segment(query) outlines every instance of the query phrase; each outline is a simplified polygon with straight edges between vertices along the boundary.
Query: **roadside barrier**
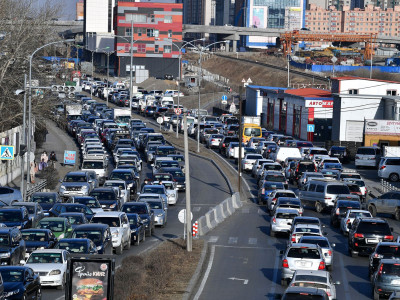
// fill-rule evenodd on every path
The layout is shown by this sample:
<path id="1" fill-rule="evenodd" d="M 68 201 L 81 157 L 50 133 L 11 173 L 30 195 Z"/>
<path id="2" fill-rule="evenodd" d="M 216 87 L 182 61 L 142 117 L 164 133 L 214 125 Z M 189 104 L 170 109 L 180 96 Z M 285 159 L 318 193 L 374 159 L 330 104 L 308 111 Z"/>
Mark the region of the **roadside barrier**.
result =
<path id="1" fill-rule="evenodd" d="M 198 235 L 198 221 L 196 221 L 193 225 L 193 229 L 192 231 L 193 237 L 197 237 Z"/>
<path id="2" fill-rule="evenodd" d="M 45 179 L 41 179 L 43 180 L 36 180 L 38 181 L 34 184 L 29 184 L 26 193 L 26 199 L 30 199 L 29 198 L 33 193 L 38 192 L 39 192 L 45 189 L 47 185 L 47 180 Z"/>
<path id="3" fill-rule="evenodd" d="M 236 211 L 236 209 L 241 208 L 243 204 L 240 199 L 240 194 L 236 192 L 230 197 L 226 199 L 222 202 L 208 211 L 205 215 L 199 218 L 196 222 L 198 225 L 198 236 L 202 236 L 206 234 L 213 229 Z"/>

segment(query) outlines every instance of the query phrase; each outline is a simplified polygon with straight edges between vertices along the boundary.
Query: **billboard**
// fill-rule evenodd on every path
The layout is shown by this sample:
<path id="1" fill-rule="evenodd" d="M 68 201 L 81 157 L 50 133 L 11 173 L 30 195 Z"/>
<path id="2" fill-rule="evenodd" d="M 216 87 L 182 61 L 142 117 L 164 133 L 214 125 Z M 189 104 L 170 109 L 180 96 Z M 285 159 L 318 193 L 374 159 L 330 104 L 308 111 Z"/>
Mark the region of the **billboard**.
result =
<path id="1" fill-rule="evenodd" d="M 305 107 L 323 108 L 333 108 L 333 100 L 305 100 Z"/>
<path id="2" fill-rule="evenodd" d="M 399 135 L 400 129 L 400 121 L 392 120 L 365 120 L 365 135 Z"/>
<path id="3" fill-rule="evenodd" d="M 69 259 L 68 272 L 68 277 L 66 293 L 66 299 L 83 300 L 109 300 L 113 299 L 113 275 L 115 266 L 114 261 L 110 259 L 86 258 L 75 258 L 73 257 Z"/>
<path id="4" fill-rule="evenodd" d="M 71 151 L 65 150 L 64 153 L 64 164 L 67 165 L 74 165 L 76 161 L 76 151 Z"/>

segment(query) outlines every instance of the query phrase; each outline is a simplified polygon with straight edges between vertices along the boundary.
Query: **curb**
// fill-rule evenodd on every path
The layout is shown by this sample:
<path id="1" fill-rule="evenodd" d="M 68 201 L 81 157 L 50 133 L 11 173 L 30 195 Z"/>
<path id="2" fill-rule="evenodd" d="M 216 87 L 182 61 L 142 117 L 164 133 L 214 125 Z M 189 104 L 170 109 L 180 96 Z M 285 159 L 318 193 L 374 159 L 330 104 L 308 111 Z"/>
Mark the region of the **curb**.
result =
<path id="1" fill-rule="evenodd" d="M 182 298 L 182 300 L 188 300 L 193 298 L 193 295 L 196 290 L 195 288 L 199 283 L 202 274 L 206 265 L 205 263 L 209 258 L 209 243 L 205 241 L 205 243 L 202 250 L 201 256 L 195 271 L 190 280 L 186 288 L 185 293 Z"/>

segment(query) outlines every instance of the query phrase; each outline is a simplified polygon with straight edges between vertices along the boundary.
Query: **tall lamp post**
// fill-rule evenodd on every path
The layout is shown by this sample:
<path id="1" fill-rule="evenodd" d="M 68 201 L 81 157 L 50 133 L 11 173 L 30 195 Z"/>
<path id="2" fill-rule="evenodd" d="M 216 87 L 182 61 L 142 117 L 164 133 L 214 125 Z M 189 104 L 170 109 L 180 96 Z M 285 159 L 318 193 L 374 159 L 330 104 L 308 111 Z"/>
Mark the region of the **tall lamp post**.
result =
<path id="1" fill-rule="evenodd" d="M 200 124 L 200 109 L 201 109 L 200 105 L 201 95 L 200 90 L 201 86 L 201 82 L 200 78 L 202 77 L 202 56 L 203 50 L 205 50 L 214 45 L 222 43 L 228 43 L 228 41 L 219 41 L 200 48 L 199 50 L 200 54 L 199 65 L 199 72 L 198 77 L 199 75 L 198 82 L 198 122 L 198 127 L 201 125 Z M 198 128 L 197 132 L 197 152 L 200 152 L 200 132 L 199 128 Z"/>
<path id="2" fill-rule="evenodd" d="M 74 39 L 66 39 L 68 40 L 57 41 L 48 43 L 36 49 L 35 50 L 29 57 L 29 93 L 28 124 L 27 146 L 27 171 L 28 175 L 29 175 L 30 162 L 31 144 L 31 137 L 32 125 L 31 121 L 32 109 L 32 64 L 33 56 L 40 50 L 48 46 L 61 43 L 66 43 L 73 42 L 76 40 Z M 30 184 L 30 176 L 28 176 L 27 177 L 27 186 L 29 182 Z"/>

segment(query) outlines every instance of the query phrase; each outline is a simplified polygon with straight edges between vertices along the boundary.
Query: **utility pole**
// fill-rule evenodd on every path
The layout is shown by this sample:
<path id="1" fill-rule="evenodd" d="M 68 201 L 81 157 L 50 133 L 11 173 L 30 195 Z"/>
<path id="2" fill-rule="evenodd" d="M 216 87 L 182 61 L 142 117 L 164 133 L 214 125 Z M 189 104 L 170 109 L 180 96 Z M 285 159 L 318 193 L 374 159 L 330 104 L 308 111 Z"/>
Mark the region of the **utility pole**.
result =
<path id="1" fill-rule="evenodd" d="M 131 21 L 131 31 L 130 50 L 130 102 L 129 100 L 130 111 L 132 111 L 132 106 L 133 88 L 133 50 L 133 18 Z"/>
<path id="2" fill-rule="evenodd" d="M 24 94 L 23 113 L 23 126 L 22 141 L 24 141 L 20 144 L 25 144 L 26 146 L 26 112 L 27 96 L 26 98 L 27 90 L 27 76 L 28 75 L 24 74 Z M 24 168 L 24 155 L 22 155 L 21 158 L 21 178 L 20 193 L 21 191 L 23 201 L 25 201 L 25 194 L 24 179 L 25 175 Z M 28 178 L 29 176 L 29 170 L 28 168 L 27 177 Z M 28 156 L 27 159 L 29 161 Z"/>
<path id="3" fill-rule="evenodd" d="M 190 187 L 190 176 L 189 161 L 188 140 L 188 136 L 187 115 L 187 111 L 185 111 L 184 114 L 184 142 L 185 164 L 185 176 L 186 186 L 185 190 L 186 196 L 186 218 L 185 216 L 186 225 L 187 251 L 190 252 L 192 251 L 192 239 L 191 216 L 191 210 Z"/>
<path id="4" fill-rule="evenodd" d="M 290 68 L 289 57 L 289 53 L 287 56 L 287 86 L 289 89 L 290 85 Z"/>
<path id="5" fill-rule="evenodd" d="M 201 96 L 201 86 L 202 68 L 202 50 L 204 49 L 201 49 L 200 54 L 199 66 L 198 89 L 198 104 L 197 125 L 197 152 L 200 152 L 200 120 Z"/>
<path id="6" fill-rule="evenodd" d="M 243 133 L 242 114 L 242 106 L 241 93 L 239 93 L 239 150 L 238 169 L 238 191 L 240 194 L 241 190 L 241 178 L 242 174 L 241 170 L 242 160 L 242 147 Z"/>

